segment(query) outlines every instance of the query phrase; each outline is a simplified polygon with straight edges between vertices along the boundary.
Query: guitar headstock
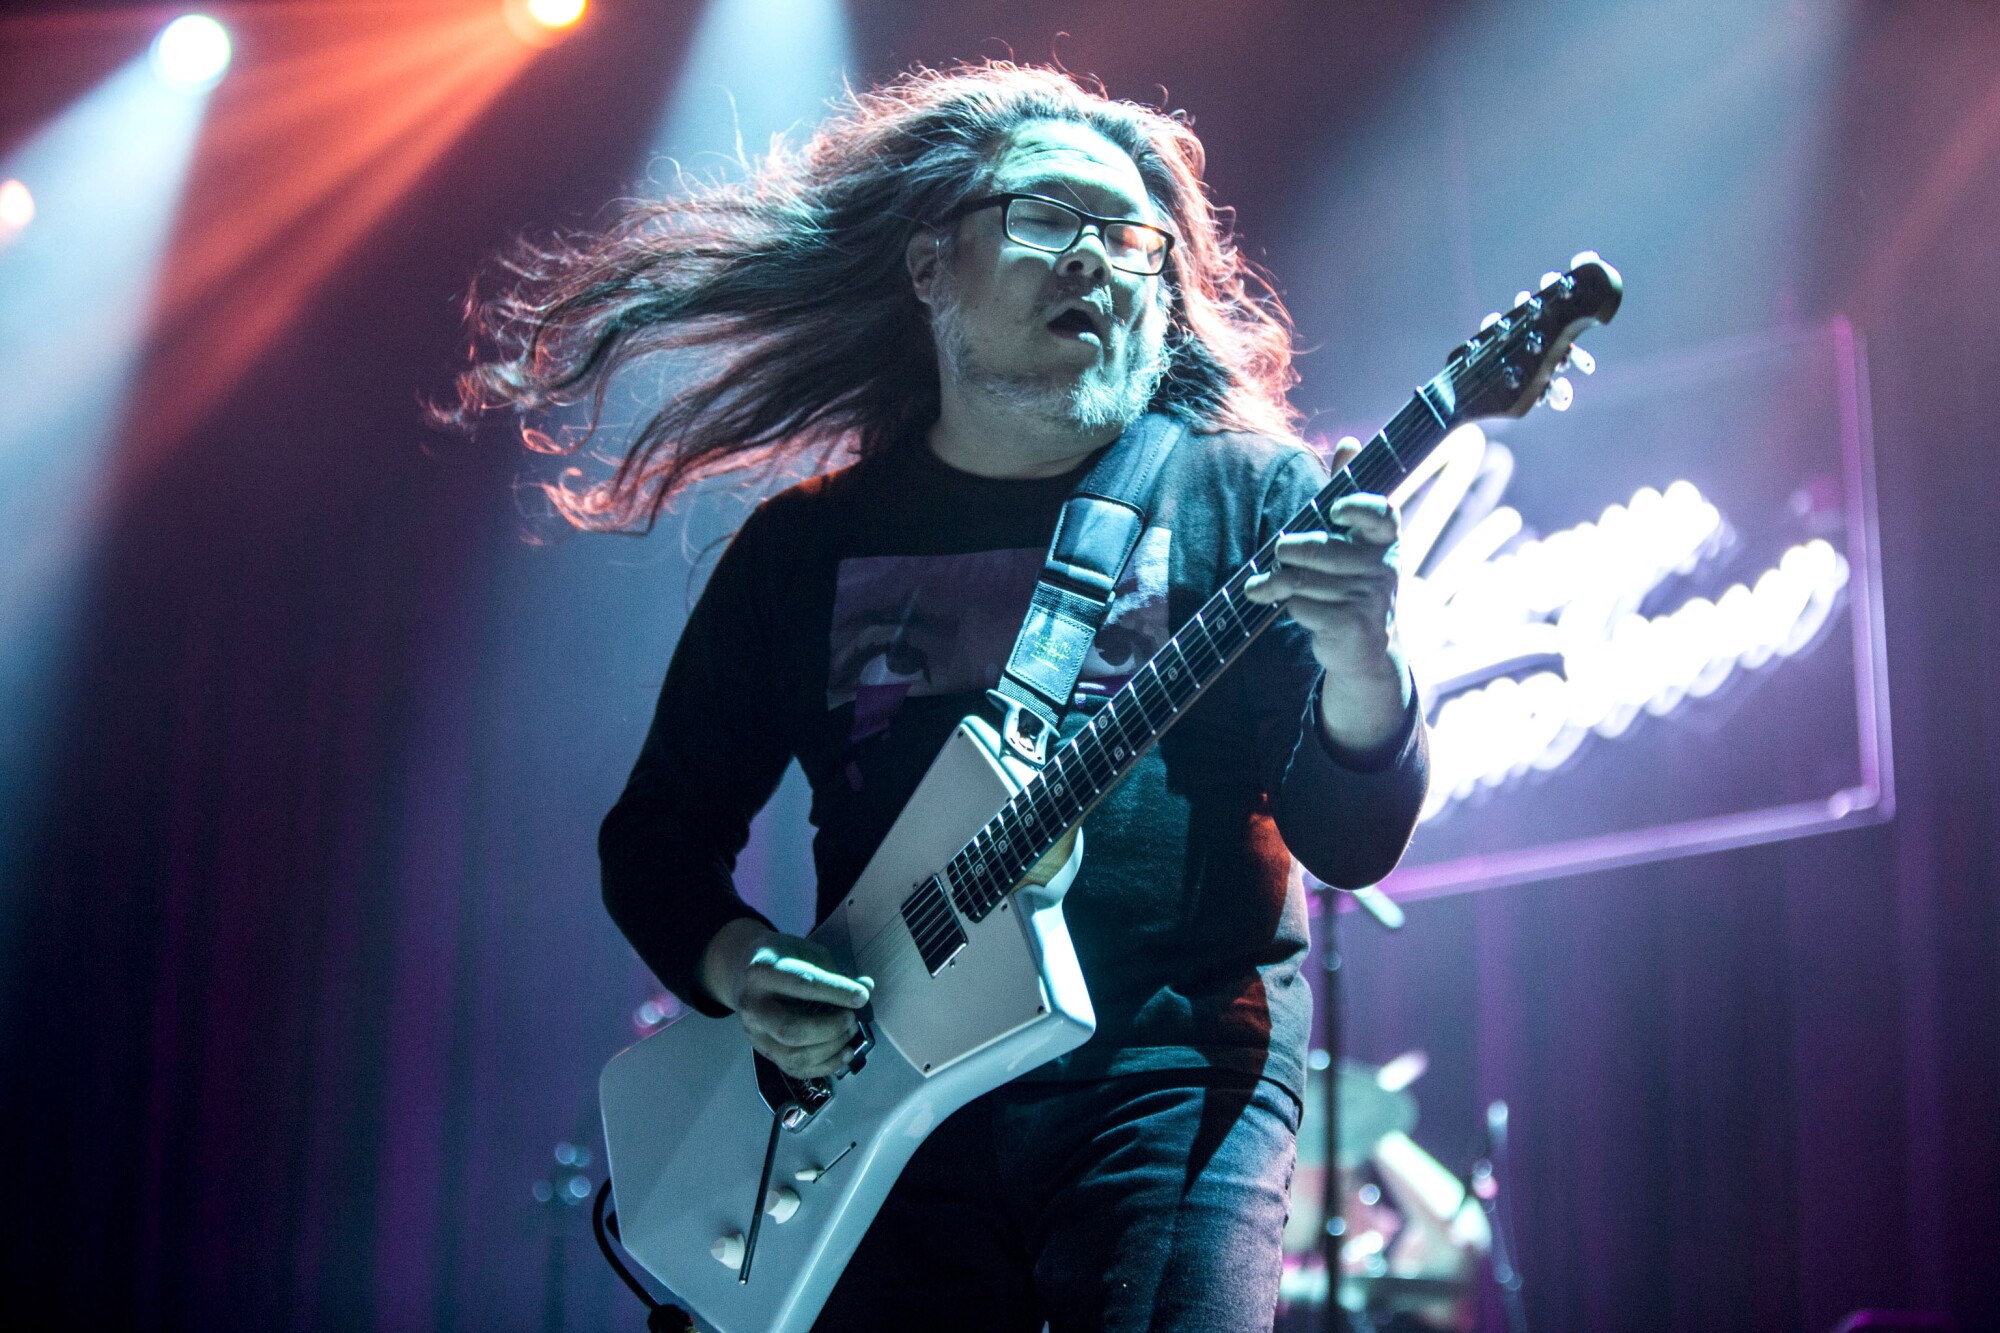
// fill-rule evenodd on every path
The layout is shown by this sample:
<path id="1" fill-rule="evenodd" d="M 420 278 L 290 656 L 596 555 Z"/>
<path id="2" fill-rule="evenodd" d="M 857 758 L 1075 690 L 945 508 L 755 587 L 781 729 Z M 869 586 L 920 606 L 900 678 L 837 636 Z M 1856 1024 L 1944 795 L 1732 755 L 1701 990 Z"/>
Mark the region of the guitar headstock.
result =
<path id="1" fill-rule="evenodd" d="M 1539 290 L 1520 292 L 1512 309 L 1488 317 L 1479 332 L 1453 352 L 1447 373 L 1451 384 L 1455 423 L 1486 417 L 1522 417 L 1540 401 L 1561 412 L 1570 405 L 1575 390 L 1565 371 L 1591 374 L 1596 363 L 1574 340 L 1589 326 L 1611 322 L 1622 299 L 1622 278 L 1592 250 L 1577 254 L 1569 271 L 1544 273 Z"/>

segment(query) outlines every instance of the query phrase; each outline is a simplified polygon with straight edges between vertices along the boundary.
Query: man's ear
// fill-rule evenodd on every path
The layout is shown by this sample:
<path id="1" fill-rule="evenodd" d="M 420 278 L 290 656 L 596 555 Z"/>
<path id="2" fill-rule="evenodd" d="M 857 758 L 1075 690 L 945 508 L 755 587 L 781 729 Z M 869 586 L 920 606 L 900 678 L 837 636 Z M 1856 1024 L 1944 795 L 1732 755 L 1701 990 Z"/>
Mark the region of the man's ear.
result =
<path id="1" fill-rule="evenodd" d="M 931 307 L 933 290 L 942 262 L 942 234 L 933 229 L 923 228 L 913 235 L 906 247 L 905 260 L 916 299 L 927 308 Z"/>

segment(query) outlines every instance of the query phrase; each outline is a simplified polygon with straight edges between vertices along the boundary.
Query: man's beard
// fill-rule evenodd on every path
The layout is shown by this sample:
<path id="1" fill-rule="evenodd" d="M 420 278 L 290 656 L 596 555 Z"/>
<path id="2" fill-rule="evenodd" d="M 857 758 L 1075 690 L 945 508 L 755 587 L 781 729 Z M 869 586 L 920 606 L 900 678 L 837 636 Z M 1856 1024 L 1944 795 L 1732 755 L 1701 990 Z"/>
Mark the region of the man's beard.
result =
<path id="1" fill-rule="evenodd" d="M 949 278 L 941 274 L 933 288 L 932 317 L 942 371 L 970 388 L 987 394 L 1024 415 L 1083 435 L 1129 424 L 1146 410 L 1168 369 L 1168 357 L 1162 340 L 1138 335 L 1129 339 L 1127 349 L 1136 356 L 1120 381 L 1112 382 L 1092 367 L 1073 377 L 1070 372 L 1042 375 L 1002 373 L 981 363 L 964 329 L 962 304 Z"/>

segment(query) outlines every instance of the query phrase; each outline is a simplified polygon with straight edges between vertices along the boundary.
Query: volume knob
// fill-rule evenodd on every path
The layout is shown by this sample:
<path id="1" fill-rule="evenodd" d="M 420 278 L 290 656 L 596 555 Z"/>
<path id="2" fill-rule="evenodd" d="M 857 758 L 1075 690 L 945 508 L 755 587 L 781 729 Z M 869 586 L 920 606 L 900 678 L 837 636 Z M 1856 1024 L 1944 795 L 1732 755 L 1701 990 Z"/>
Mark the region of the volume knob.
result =
<path id="1" fill-rule="evenodd" d="M 800 1196 L 795 1190 L 783 1186 L 770 1190 L 766 1195 L 764 1212 L 776 1223 L 783 1224 L 796 1214 L 800 1205 Z"/>
<path id="2" fill-rule="evenodd" d="M 739 1233 L 731 1233 L 718 1238 L 711 1247 L 711 1255 L 722 1264 L 733 1269 L 740 1269 L 745 1249 L 745 1237 Z"/>

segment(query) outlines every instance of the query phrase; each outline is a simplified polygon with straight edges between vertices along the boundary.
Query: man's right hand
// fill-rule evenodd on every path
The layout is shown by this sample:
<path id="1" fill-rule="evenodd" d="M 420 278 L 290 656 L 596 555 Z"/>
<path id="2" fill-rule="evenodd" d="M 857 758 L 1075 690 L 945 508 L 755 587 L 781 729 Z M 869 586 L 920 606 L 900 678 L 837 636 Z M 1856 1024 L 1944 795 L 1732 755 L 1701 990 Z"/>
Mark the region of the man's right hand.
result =
<path id="1" fill-rule="evenodd" d="M 721 928 L 704 951 L 701 966 L 702 981 L 717 1000 L 736 1011 L 754 1048 L 793 1078 L 826 1077 L 844 1065 L 847 1045 L 858 1029 L 854 1011 L 869 1002 L 873 983 L 868 977 L 850 978 L 836 970 L 829 952 L 814 941 L 773 931 L 754 919 L 740 917 Z"/>

